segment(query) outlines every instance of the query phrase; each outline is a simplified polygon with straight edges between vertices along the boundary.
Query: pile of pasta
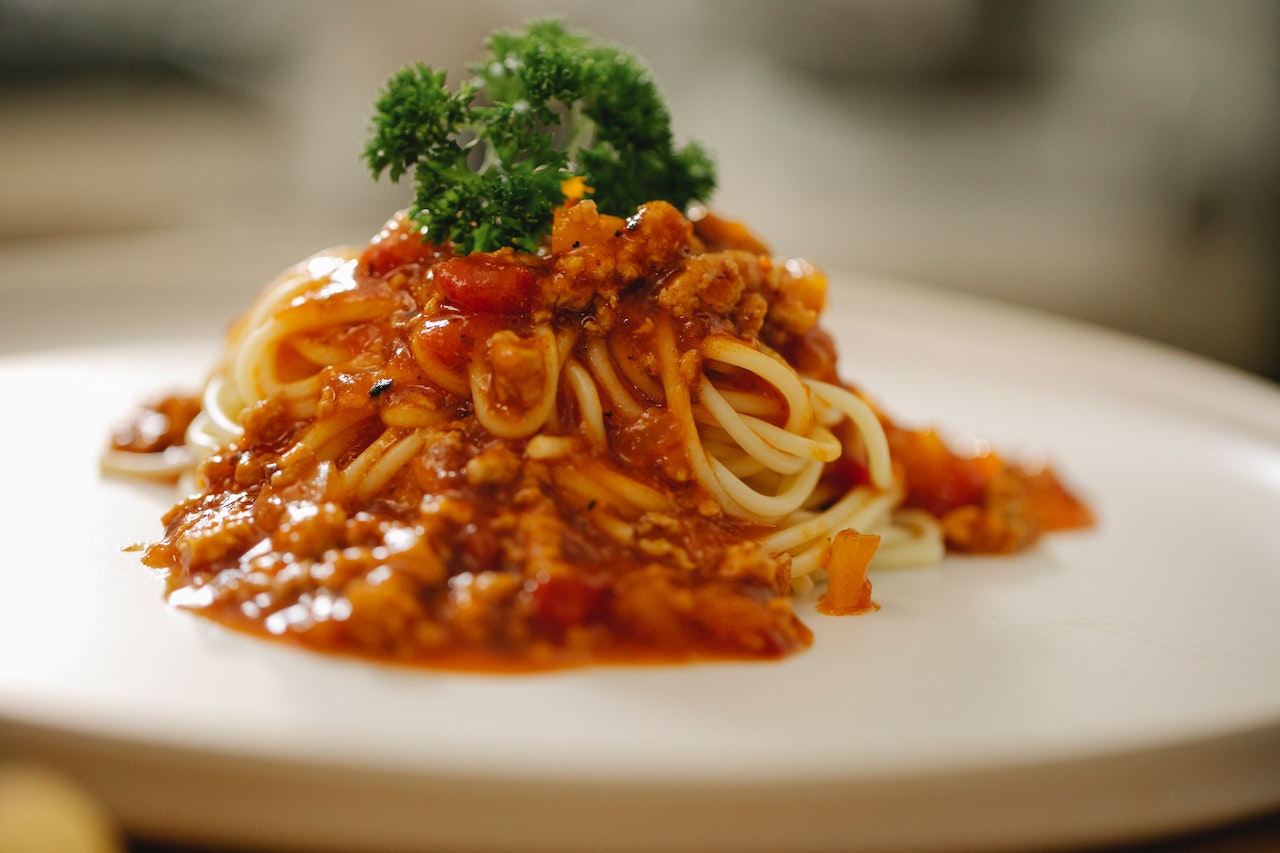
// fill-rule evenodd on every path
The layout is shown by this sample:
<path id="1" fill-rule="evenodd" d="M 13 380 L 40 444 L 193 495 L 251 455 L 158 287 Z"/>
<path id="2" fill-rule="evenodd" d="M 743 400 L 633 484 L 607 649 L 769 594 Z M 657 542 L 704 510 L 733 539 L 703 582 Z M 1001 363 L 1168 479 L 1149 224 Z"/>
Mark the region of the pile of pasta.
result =
<path id="1" fill-rule="evenodd" d="M 1013 552 L 1029 546 L 1042 531 L 1088 524 L 1088 510 L 1044 470 L 1029 473 L 994 456 L 960 457 L 933 432 L 902 430 L 838 375 L 835 344 L 820 322 L 828 282 L 805 260 L 778 260 L 742 225 L 699 210 L 688 216 L 665 202 L 650 202 L 626 219 L 602 214 L 588 199 L 558 209 L 549 243 L 536 255 L 505 250 L 465 255 L 423 241 L 406 215 L 395 216 L 366 248 L 321 252 L 282 274 L 237 323 L 200 396 L 155 404 L 117 435 L 108 465 L 165 475 L 188 471 L 190 495 L 168 512 L 164 537 L 143 558 L 167 574 L 170 601 L 243 629 L 324 650 L 445 667 L 526 669 L 599 662 L 779 657 L 808 646 L 812 634 L 794 612 L 793 594 L 813 592 L 825 613 L 873 610 L 868 568 L 935 564 L 950 550 Z"/>

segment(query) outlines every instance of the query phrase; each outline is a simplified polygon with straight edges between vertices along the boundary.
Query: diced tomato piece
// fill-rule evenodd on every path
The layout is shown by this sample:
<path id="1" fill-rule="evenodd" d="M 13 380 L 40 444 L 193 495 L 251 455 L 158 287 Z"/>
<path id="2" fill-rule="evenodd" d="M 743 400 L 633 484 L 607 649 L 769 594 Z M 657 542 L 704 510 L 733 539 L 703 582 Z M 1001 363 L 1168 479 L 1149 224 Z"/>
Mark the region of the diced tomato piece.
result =
<path id="1" fill-rule="evenodd" d="M 562 577 L 551 577 L 536 584 L 531 591 L 532 601 L 539 620 L 556 635 L 562 635 L 570 628 L 599 622 L 605 614 L 607 590 L 603 585 L 592 584 L 578 578 Z"/>
<path id="2" fill-rule="evenodd" d="M 380 278 L 395 269 L 410 264 L 429 265 L 442 251 L 433 244 L 423 241 L 417 228 L 403 211 L 392 218 L 373 239 L 361 255 L 358 266 L 361 272 L 373 278 Z"/>
<path id="3" fill-rule="evenodd" d="M 962 457 L 952 452 L 934 430 L 908 431 L 887 425 L 886 432 L 893 461 L 902 471 L 905 477 L 907 505 L 921 508 L 939 517 L 960 506 L 978 504 L 993 476 L 1005 467 L 1000 457 L 990 453 L 971 457 Z"/>
<path id="4" fill-rule="evenodd" d="M 450 369 L 460 368 L 465 362 L 471 351 L 475 340 L 474 333 L 464 315 L 451 314 L 429 320 L 421 325 L 411 339 L 411 347 L 415 353 L 424 354 Z"/>
<path id="5" fill-rule="evenodd" d="M 459 369 L 469 360 L 477 341 L 486 341 L 497 331 L 503 327 L 502 321 L 494 317 L 479 315 L 470 315 L 451 312 L 421 322 L 411 340 L 411 347 L 416 354 L 423 352 L 449 369 Z"/>
<path id="6" fill-rule="evenodd" d="M 453 306 L 462 311 L 495 314 L 518 314 L 528 307 L 534 295 L 536 277 L 530 269 L 512 260 L 508 253 L 474 253 L 466 256 L 450 258 L 434 266 L 432 274 L 439 291 Z"/>

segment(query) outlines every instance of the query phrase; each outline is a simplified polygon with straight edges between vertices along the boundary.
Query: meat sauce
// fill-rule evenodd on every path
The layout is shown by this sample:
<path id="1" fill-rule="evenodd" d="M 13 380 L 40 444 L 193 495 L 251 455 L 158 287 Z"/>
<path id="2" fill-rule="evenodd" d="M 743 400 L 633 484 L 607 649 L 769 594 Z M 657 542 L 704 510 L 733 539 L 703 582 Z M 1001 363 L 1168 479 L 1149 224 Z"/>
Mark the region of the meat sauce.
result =
<path id="1" fill-rule="evenodd" d="M 352 290 L 338 297 L 386 306 L 369 319 L 296 336 L 277 358 L 282 379 L 304 378 L 316 352 L 333 353 L 336 366 L 323 369 L 316 414 L 300 415 L 270 398 L 243 414 L 244 436 L 209 456 L 198 471 L 202 490 L 168 512 L 164 539 L 147 551 L 144 562 L 166 573 L 170 601 L 239 629 L 325 651 L 435 667 L 517 671 L 596 663 L 783 657 L 809 646 L 812 633 L 791 611 L 789 557 L 766 553 L 759 542 L 769 529 L 727 517 L 691 473 L 681 430 L 655 392 L 655 315 L 672 317 L 682 376 L 692 384 L 700 341 L 721 331 L 769 345 L 807 375 L 831 381 L 836 375 L 834 342 L 817 323 L 823 295 L 811 270 L 776 268 L 747 229 L 710 216 L 695 225 L 664 202 L 649 204 L 629 219 L 604 216 L 587 201 L 558 210 L 549 253 L 527 256 L 509 250 L 459 257 L 422 241 L 404 216 L 394 218 L 358 258 Z M 1051 477 L 1018 473 L 996 458 L 962 459 L 929 433 L 886 427 L 910 503 L 939 515 L 956 550 L 1006 552 L 1025 548 L 1041 530 L 1088 523 L 1087 510 Z M 621 372 L 631 377 L 640 412 L 605 407 L 609 443 L 603 452 L 585 439 L 576 402 L 561 386 L 546 426 L 536 437 L 503 438 L 480 427 L 467 386 L 468 371 L 479 364 L 491 406 L 514 417 L 538 404 L 545 371 L 528 341 L 543 328 L 573 331 L 575 356 L 608 334 Z M 423 430 L 431 436 L 386 486 L 366 496 L 341 471 L 375 441 Z M 307 428 L 325 417 L 341 423 L 332 440 L 342 450 L 330 460 L 298 443 Z M 867 480 L 862 461 L 850 451 L 825 476 L 843 490 Z M 176 440 L 136 428 L 119 433 L 117 448 L 150 453 Z M 174 424 L 184 423 L 199 405 L 178 398 L 153 409 Z"/>
<path id="2" fill-rule="evenodd" d="M 531 403 L 538 385 L 518 344 L 542 325 L 578 327 L 580 351 L 593 336 L 620 328 L 618 359 L 653 373 L 653 312 L 667 309 L 678 316 L 677 341 L 682 352 L 717 330 L 753 337 L 763 330 L 769 302 L 759 286 L 674 275 L 704 248 L 683 215 L 659 202 L 627 220 L 597 215 L 589 204 L 560 214 L 553 241 L 562 251 L 542 258 L 505 251 L 457 258 L 421 242 L 403 218 L 394 219 L 358 260 L 356 288 L 343 299 L 381 299 L 397 308 L 372 320 L 294 344 L 299 350 L 320 345 L 344 352 L 341 362 L 369 352 L 368 367 L 325 374 L 320 412 L 343 412 L 365 430 L 334 463 L 340 469 L 403 411 L 432 413 L 434 437 L 386 488 L 368 500 L 334 496 L 333 469 L 292 448 L 308 423 L 269 401 L 244 414 L 244 437 L 207 459 L 199 470 L 204 489 L 166 515 L 166 538 L 147 552 L 145 562 L 167 572 L 171 601 L 231 626 L 319 649 L 431 666 L 505 670 L 538 669 L 584 663 L 780 657 L 808 646 L 811 632 L 790 610 L 788 560 L 765 553 L 757 542 L 763 530 L 725 516 L 691 477 L 679 427 L 660 406 L 646 405 L 638 417 L 606 409 L 611 450 L 603 456 L 576 440 L 569 452 L 545 461 L 530 454 L 530 439 L 501 439 L 478 426 L 470 400 L 424 374 L 424 360 L 461 373 L 477 358 L 491 361 L 493 399 L 515 411 Z M 593 498 L 591 484 L 624 477 L 659 496 L 666 509 L 627 513 Z M 550 434 L 575 438 L 574 404 L 561 393 Z M 785 320 L 769 333 L 779 340 L 789 334 Z M 505 334 L 515 343 L 502 352 L 493 344 Z"/>

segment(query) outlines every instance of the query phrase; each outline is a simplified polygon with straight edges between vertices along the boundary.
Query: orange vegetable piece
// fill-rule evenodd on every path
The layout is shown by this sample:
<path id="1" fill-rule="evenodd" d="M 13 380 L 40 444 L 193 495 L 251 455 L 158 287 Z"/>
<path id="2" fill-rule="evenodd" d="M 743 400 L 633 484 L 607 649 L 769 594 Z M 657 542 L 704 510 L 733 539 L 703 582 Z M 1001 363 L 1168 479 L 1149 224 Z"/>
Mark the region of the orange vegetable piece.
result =
<path id="1" fill-rule="evenodd" d="M 831 544 L 826 569 L 828 579 L 827 588 L 819 600 L 818 611 L 828 615 L 847 615 L 880 609 L 871 599 L 872 584 L 867 577 L 867 568 L 880 543 L 880 536 L 872 534 L 863 534 L 851 529 L 838 531 Z"/>

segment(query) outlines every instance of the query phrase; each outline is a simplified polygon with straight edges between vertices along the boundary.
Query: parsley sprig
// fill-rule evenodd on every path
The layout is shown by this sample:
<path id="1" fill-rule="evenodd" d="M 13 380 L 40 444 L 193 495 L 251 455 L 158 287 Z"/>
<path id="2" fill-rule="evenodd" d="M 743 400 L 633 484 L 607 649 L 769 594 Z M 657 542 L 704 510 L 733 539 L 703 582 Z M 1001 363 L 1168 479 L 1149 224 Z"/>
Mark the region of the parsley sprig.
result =
<path id="1" fill-rule="evenodd" d="M 496 31 L 486 41 L 486 54 L 469 67 L 474 76 L 450 92 L 445 73 L 418 62 L 392 75 L 378 99 L 364 158 L 376 179 L 385 172 L 393 182 L 411 172 L 417 188 L 410 213 L 429 241 L 452 243 L 458 252 L 491 251 L 507 245 L 532 253 L 550 230 L 554 208 L 564 202 L 566 179 L 581 177 L 602 212 L 627 215 L 644 202 L 661 199 L 680 207 L 709 196 L 715 185 L 714 165 L 706 151 L 694 142 L 678 149 L 673 143 L 670 116 L 647 69 L 631 53 L 568 31 L 558 21 L 540 21 L 518 31 Z"/>

